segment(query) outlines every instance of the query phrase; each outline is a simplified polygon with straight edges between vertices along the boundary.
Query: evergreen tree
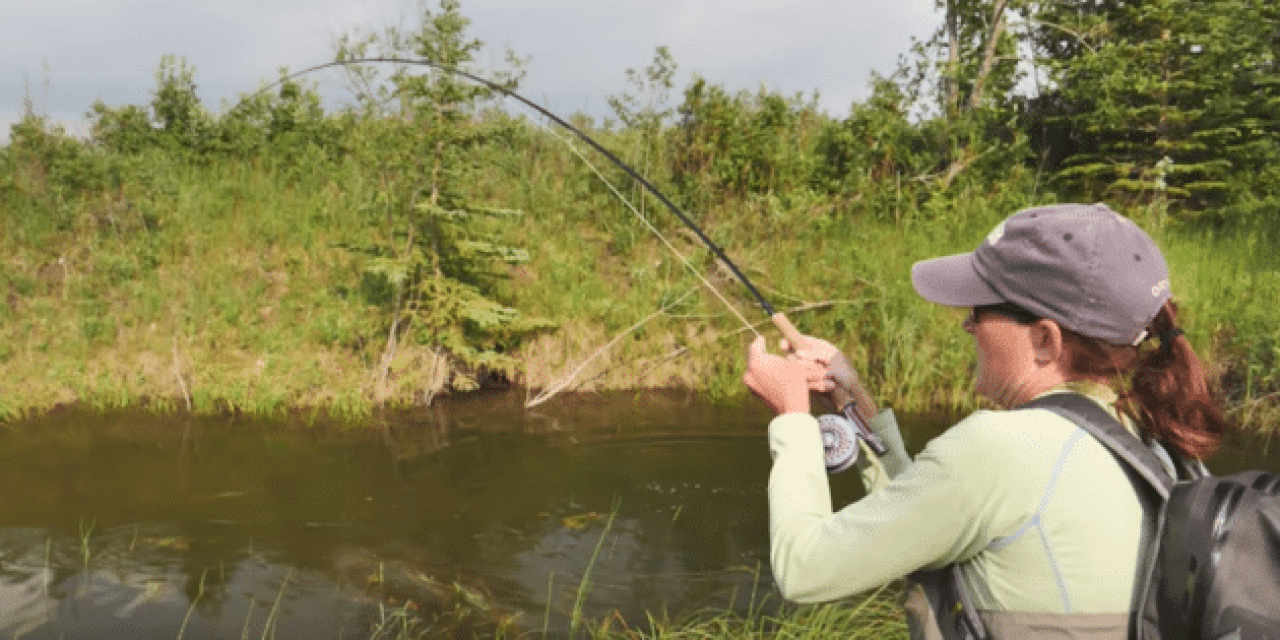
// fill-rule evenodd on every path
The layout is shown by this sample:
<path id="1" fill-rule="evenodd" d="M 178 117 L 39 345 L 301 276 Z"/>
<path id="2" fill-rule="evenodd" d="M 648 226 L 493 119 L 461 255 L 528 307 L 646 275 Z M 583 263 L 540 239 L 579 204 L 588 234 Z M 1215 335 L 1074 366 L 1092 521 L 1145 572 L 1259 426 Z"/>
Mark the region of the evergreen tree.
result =
<path id="1" fill-rule="evenodd" d="M 417 65 L 398 66 L 386 85 L 378 86 L 374 69 L 353 68 L 350 77 L 366 107 L 367 132 L 360 155 L 373 161 L 380 172 L 383 188 L 374 207 L 386 216 L 391 242 L 365 249 L 376 257 L 367 263 L 367 277 L 385 284 L 382 303 L 390 315 L 389 337 L 379 374 L 384 379 L 398 342 L 405 337 L 446 350 L 461 365 L 478 373 L 508 370 L 515 365 L 502 355 L 517 337 L 547 325 L 542 321 L 526 319 L 494 298 L 494 279 L 504 276 L 504 265 L 527 261 L 527 251 L 493 242 L 488 219 L 512 216 L 518 213 L 474 202 L 467 190 L 480 147 L 500 134 L 505 118 L 487 116 L 480 107 L 497 92 L 446 72 Z M 337 60 L 350 60 L 366 56 L 428 60 L 450 68 L 480 73 L 469 67 L 483 43 L 466 35 L 469 19 L 460 14 L 458 0 L 440 0 L 438 12 L 424 7 L 417 30 L 389 29 L 383 33 L 340 39 Z M 508 89 L 517 88 L 519 67 L 499 78 Z M 468 387 L 474 380 L 456 379 L 455 386 Z"/>
<path id="2" fill-rule="evenodd" d="M 1036 49 L 1053 82 L 1052 90 L 1038 99 L 1039 114 L 1056 133 L 1040 140 L 1060 163 L 1059 179 L 1090 197 L 1108 196 L 1140 201 L 1167 199 L 1196 210 L 1224 200 L 1232 189 L 1246 186 L 1232 178 L 1256 169 L 1275 155 L 1277 121 L 1276 44 L 1280 22 L 1275 5 L 1254 0 L 1146 0 L 1135 2 L 1044 3 L 1036 14 Z"/>

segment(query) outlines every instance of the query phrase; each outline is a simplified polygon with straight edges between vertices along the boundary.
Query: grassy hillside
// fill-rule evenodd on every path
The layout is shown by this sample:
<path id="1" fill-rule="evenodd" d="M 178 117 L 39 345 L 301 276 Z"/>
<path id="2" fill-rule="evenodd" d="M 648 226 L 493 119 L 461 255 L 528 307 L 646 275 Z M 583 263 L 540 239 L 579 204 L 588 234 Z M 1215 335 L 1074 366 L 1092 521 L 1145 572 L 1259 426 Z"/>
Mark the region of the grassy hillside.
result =
<path id="1" fill-rule="evenodd" d="M 529 259 L 493 266 L 480 291 L 525 319 L 550 320 L 486 334 L 464 317 L 454 338 L 404 331 L 430 316 L 396 316 L 393 280 L 377 267 L 409 234 L 404 211 L 395 208 L 380 154 L 309 147 L 314 157 L 206 155 L 156 148 L 127 153 L 72 139 L 30 120 L 3 152 L 3 237 L 0 241 L 0 415 L 13 416 L 70 402 L 264 413 L 301 409 L 356 416 L 376 406 L 427 403 L 434 394 L 492 384 L 571 389 L 688 386 L 722 397 L 740 394 L 741 351 L 753 335 L 639 219 L 642 214 L 759 332 L 770 333 L 762 313 L 686 229 L 599 158 L 587 156 L 639 213 L 633 212 L 563 141 L 525 120 L 502 117 L 502 135 L 471 152 L 472 170 L 461 187 L 469 201 L 516 212 L 469 223 L 466 236 L 526 250 Z M 907 276 L 914 260 L 971 249 L 1000 218 L 1022 207 L 1054 200 L 1030 173 L 1015 165 L 999 180 L 967 180 L 938 188 L 873 177 L 848 191 L 824 191 L 805 183 L 762 193 L 711 187 L 691 197 L 669 170 L 680 151 L 670 132 L 652 140 L 633 130 L 593 130 L 605 144 L 642 164 L 647 154 L 653 178 L 685 202 L 709 201 L 689 212 L 801 330 L 832 338 L 846 350 L 886 403 L 903 409 L 968 408 L 972 350 L 957 312 L 926 304 L 911 291 Z M 1225 227 L 1180 223 L 1156 207 L 1115 205 L 1156 235 L 1172 264 L 1176 297 L 1182 302 L 1190 337 L 1220 375 L 1241 415 L 1256 418 L 1276 392 L 1277 329 L 1269 315 L 1280 297 L 1275 236 L 1263 222 Z M 378 121 L 351 122 L 342 134 L 348 147 L 377 132 Z M 460 354 L 449 339 L 474 339 L 476 351 Z"/>
<path id="2" fill-rule="evenodd" d="M 689 386 L 721 399 L 741 395 L 742 350 L 756 332 L 771 333 L 754 301 L 677 218 L 615 165 L 501 100 L 500 91 L 421 64 L 378 66 L 350 62 L 363 56 L 433 59 L 466 68 L 481 49 L 454 1 L 424 11 L 418 29 L 341 36 L 335 52 L 357 93 L 356 104 L 330 113 L 307 80 L 284 74 L 217 113 L 204 108 L 196 94 L 195 71 L 182 58 L 163 57 L 150 105 L 91 105 L 92 137 L 73 140 L 33 112 L 13 128 L 0 165 L 0 419 L 68 403 L 261 413 L 301 410 L 355 418 L 377 407 L 425 404 L 439 393 L 515 384 L 539 400 L 564 390 Z M 1195 167 L 1164 157 L 1152 171 L 1132 163 L 1098 168 L 1125 173 L 1123 190 L 1082 176 L 1078 162 L 1096 140 L 1065 127 L 1053 110 L 1095 107 L 1024 103 L 1008 92 L 938 110 L 946 81 L 932 91 L 918 74 L 873 79 L 870 96 L 841 117 L 817 111 L 815 97 L 733 92 L 698 76 L 673 100 L 675 61 L 659 46 L 650 66 L 627 73 L 631 91 L 608 98 L 617 118 L 598 125 L 580 114 L 570 118 L 683 207 L 800 329 L 839 343 L 885 403 L 906 410 L 969 408 L 973 351 L 956 312 L 922 302 L 908 284 L 915 260 L 969 250 L 1003 217 L 1032 204 L 1103 199 L 1153 233 L 1169 257 L 1188 335 L 1211 364 L 1238 417 L 1260 423 L 1280 406 L 1280 331 L 1270 317 L 1280 298 L 1274 163 L 1257 161 L 1276 149 L 1266 126 L 1247 147 L 1218 150 L 1240 169 L 1200 197 L 1176 186 Z M 517 88 L 526 62 L 511 56 L 511 68 L 490 74 L 501 87 Z M 927 46 L 916 64 L 930 67 Z"/>

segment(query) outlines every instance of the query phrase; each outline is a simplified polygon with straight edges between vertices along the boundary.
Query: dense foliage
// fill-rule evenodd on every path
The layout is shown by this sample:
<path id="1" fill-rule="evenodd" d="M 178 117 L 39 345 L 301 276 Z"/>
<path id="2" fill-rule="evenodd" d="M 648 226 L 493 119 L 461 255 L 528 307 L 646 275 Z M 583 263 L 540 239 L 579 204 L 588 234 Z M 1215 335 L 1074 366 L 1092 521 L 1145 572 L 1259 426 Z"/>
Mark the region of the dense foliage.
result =
<path id="1" fill-rule="evenodd" d="M 1273 181 L 1257 179 L 1275 170 L 1280 129 L 1280 7 L 1272 3 L 1243 0 L 1155 0 L 1142 2 L 1048 3 L 1034 14 L 1037 26 L 1032 39 L 1048 69 L 1054 86 L 1039 97 L 1040 116 L 1057 135 L 1043 143 L 1059 164 L 1059 177 L 1084 193 L 1136 199 L 1169 198 L 1185 211 L 1220 216 L 1236 201 L 1250 193 L 1274 194 Z"/>
<path id="2" fill-rule="evenodd" d="M 274 352 L 322 352 L 297 389 L 272 395 L 266 406 L 421 401 L 440 388 L 472 388 L 488 379 L 545 385 L 577 358 L 660 307 L 667 329 L 634 328 L 634 343 L 658 344 L 673 357 L 699 349 L 706 367 L 661 368 L 668 358 L 633 344 L 592 375 L 603 385 L 620 360 L 648 363 L 620 384 L 693 384 L 739 392 L 734 322 L 711 296 L 695 303 L 681 296 L 697 283 L 648 234 L 652 223 L 722 282 L 706 255 L 612 166 L 586 168 L 562 142 L 504 106 L 490 90 L 421 66 L 344 66 L 355 100 L 350 107 L 327 112 L 314 86 L 287 73 L 216 113 L 199 102 L 195 70 L 181 58 L 164 57 L 149 105 L 91 105 L 91 139 L 73 139 L 30 112 L 0 151 L 1 257 L 0 364 L 50 357 L 57 349 L 98 364 L 49 371 L 49 391 L 30 402 L 167 393 L 214 409 L 236 394 L 264 394 L 243 372 L 270 377 Z M 940 0 L 941 28 L 843 114 L 823 113 L 812 96 L 732 91 L 704 76 L 675 93 L 676 60 L 661 46 L 645 68 L 626 70 L 631 89 L 608 100 L 616 115 L 599 127 L 580 114 L 573 118 L 685 207 L 768 290 L 817 313 L 804 328 L 827 335 L 850 335 L 853 355 L 888 396 L 916 397 L 915 406 L 961 405 L 969 360 L 954 344 L 952 318 L 917 304 L 899 283 L 912 258 L 959 249 L 1016 207 L 1054 200 L 1106 200 L 1150 225 L 1173 248 L 1230 247 L 1230 286 L 1195 288 L 1214 273 L 1185 275 L 1192 309 L 1206 317 L 1198 338 L 1218 357 L 1222 378 L 1245 404 L 1280 389 L 1274 366 L 1280 342 L 1266 318 L 1280 288 L 1273 262 L 1280 179 L 1280 8 L 1251 0 L 1038 2 L 1034 0 Z M 347 34 L 337 43 L 336 58 L 417 57 L 466 70 L 482 50 L 455 0 L 422 10 L 416 29 Z M 527 62 L 510 53 L 498 82 L 517 89 Z M 357 399 L 320 390 L 357 379 Z M 628 212 L 611 189 L 634 199 L 641 218 Z"/>

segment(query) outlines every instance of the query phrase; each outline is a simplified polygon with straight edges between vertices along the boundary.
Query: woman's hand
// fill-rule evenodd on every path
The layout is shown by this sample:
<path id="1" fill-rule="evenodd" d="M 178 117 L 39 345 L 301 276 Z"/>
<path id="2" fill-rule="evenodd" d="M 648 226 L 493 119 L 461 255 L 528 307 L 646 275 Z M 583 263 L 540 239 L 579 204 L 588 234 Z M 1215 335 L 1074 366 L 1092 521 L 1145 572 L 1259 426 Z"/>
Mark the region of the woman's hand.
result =
<path id="1" fill-rule="evenodd" d="M 834 387 L 834 382 L 831 378 L 829 365 L 832 359 L 840 353 L 836 347 L 825 340 L 805 335 L 804 337 L 805 343 L 798 346 L 794 351 L 785 339 L 780 342 L 780 348 L 784 351 L 793 351 L 793 355 L 800 359 L 814 363 L 822 368 L 821 375 L 810 379 L 809 384 L 810 390 L 822 393 L 831 391 Z"/>
<path id="2" fill-rule="evenodd" d="M 829 358 L 826 347 L 834 354 L 835 350 L 829 343 L 808 337 L 810 344 L 798 353 L 785 358 L 767 353 L 765 339 L 759 336 L 747 349 L 747 370 L 744 376 L 744 382 L 749 389 L 768 404 L 779 414 L 798 412 L 810 413 L 809 390 L 822 391 L 829 385 L 825 363 L 817 360 L 814 354 L 823 353 Z"/>

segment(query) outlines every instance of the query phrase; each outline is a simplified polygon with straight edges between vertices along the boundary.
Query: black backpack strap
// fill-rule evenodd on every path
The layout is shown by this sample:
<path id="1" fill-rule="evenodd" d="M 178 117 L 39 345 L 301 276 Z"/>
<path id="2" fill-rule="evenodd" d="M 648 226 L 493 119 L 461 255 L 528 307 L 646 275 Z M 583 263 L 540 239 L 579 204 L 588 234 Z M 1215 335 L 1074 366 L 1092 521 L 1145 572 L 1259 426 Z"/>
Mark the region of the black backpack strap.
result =
<path id="1" fill-rule="evenodd" d="M 1074 393 L 1055 393 L 1042 396 L 1018 408 L 1021 409 L 1039 408 L 1052 411 L 1088 432 L 1126 466 L 1146 481 L 1147 485 L 1157 493 L 1162 502 L 1167 499 L 1174 482 L 1157 455 L 1142 441 L 1117 421 L 1112 414 L 1087 397 Z"/>

